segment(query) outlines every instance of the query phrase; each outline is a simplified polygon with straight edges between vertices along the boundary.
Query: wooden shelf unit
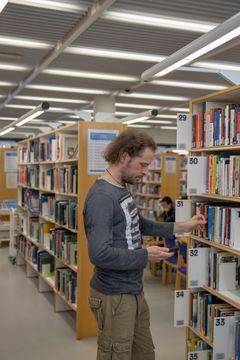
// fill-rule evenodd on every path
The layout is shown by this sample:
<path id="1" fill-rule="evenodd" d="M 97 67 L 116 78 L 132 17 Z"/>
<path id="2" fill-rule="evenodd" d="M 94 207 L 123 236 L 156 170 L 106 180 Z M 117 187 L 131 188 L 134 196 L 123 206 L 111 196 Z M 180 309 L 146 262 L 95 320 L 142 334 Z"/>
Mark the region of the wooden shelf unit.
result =
<path id="1" fill-rule="evenodd" d="M 66 193 L 51 190 L 47 190 L 37 187 L 32 188 L 40 194 L 55 194 L 57 198 L 61 199 L 76 198 L 78 210 L 78 226 L 77 230 L 68 228 L 68 226 L 62 225 L 53 219 L 47 216 L 42 216 L 39 212 L 39 222 L 47 222 L 52 223 L 58 228 L 67 229 L 73 233 L 77 233 L 77 265 L 67 264 L 61 260 L 50 250 L 33 241 L 29 235 L 24 233 L 26 244 L 29 242 L 39 246 L 41 250 L 45 250 L 54 257 L 55 269 L 61 264 L 69 268 L 73 271 L 77 272 L 77 303 L 73 304 L 66 300 L 64 296 L 57 291 L 54 284 L 54 278 L 50 278 L 43 276 L 37 270 L 36 266 L 19 251 L 20 263 L 26 265 L 30 276 L 37 276 L 39 280 L 39 284 L 46 283 L 54 293 L 55 307 L 56 311 L 74 310 L 76 313 L 76 338 L 79 339 L 87 337 L 96 336 L 97 332 L 97 328 L 95 320 L 89 308 L 88 302 L 89 284 L 93 271 L 93 266 L 90 262 L 88 255 L 88 251 L 87 240 L 85 234 L 82 213 L 86 195 L 89 189 L 97 179 L 98 175 L 89 175 L 88 166 L 89 155 L 88 148 L 89 144 L 88 135 L 90 130 L 97 131 L 115 131 L 120 132 L 126 129 L 126 125 L 109 123 L 78 122 L 68 125 L 45 134 L 21 141 L 19 144 L 19 158 L 21 148 L 30 146 L 34 141 L 46 139 L 50 136 L 55 137 L 61 134 L 65 134 L 76 135 L 78 147 L 78 158 L 41 161 L 25 162 L 21 160 L 19 164 L 19 169 L 23 169 L 31 165 L 55 167 L 61 165 L 68 165 L 73 164 L 78 166 L 78 194 Z M 24 204 L 18 204 L 19 211 L 23 211 L 27 216 L 30 215 L 30 209 Z M 31 187 L 20 184 L 19 189 L 25 187 L 31 189 Z M 24 157 L 23 151 L 20 156 Z"/>
<path id="2" fill-rule="evenodd" d="M 240 101 L 240 84 L 227 89 L 194 99 L 190 102 L 189 109 L 190 113 L 194 113 L 201 108 L 203 102 L 210 102 L 212 106 L 216 105 L 218 108 L 220 103 L 227 104 L 238 104 Z M 240 144 L 235 144 L 231 145 L 224 145 L 207 147 L 195 148 L 191 148 L 191 156 L 206 156 L 223 152 L 228 152 L 233 154 L 240 155 Z M 240 308 L 240 291 L 218 291 L 208 286 L 204 286 L 201 288 L 239 310 Z M 191 196 L 192 199 L 196 199 L 196 201 L 213 201 L 229 205 L 229 203 L 240 203 L 240 197 L 234 196 L 225 196 L 218 194 L 214 194 L 202 193 L 204 194 Z M 195 241 L 208 246 L 240 256 L 240 249 L 238 249 L 203 238 L 194 235 L 190 235 L 190 245 L 192 241 Z M 214 345 L 211 341 L 198 330 L 190 326 L 187 326 L 186 333 L 186 350 L 187 348 L 187 341 L 189 338 L 190 332 L 192 332 L 205 342 L 212 348 Z M 186 353 L 186 359 L 188 359 L 187 351 Z"/>
<path id="3" fill-rule="evenodd" d="M 157 153 L 154 158 L 152 165 L 149 169 L 148 174 L 145 179 L 138 184 L 133 186 L 132 192 L 136 200 L 139 209 L 142 210 L 142 214 L 147 217 L 153 212 L 155 219 L 159 214 L 159 203 L 161 199 L 165 196 L 169 196 L 175 201 L 179 196 L 180 162 L 180 156 L 175 153 L 169 152 L 167 153 Z M 150 193 L 149 188 L 153 186 L 156 186 L 157 193 Z M 158 176 L 158 180 L 154 179 Z M 140 197 L 140 200 L 136 199 Z M 150 205 L 152 201 L 153 205 Z M 144 187 L 144 190 L 141 188 Z"/>

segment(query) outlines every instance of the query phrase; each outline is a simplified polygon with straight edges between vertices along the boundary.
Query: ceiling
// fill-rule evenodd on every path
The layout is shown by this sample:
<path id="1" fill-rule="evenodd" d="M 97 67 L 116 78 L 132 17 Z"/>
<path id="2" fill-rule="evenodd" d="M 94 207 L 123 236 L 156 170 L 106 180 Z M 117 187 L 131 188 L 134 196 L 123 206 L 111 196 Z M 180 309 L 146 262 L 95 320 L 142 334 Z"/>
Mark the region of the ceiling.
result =
<path id="1" fill-rule="evenodd" d="M 41 126 L 48 126 L 59 121 L 72 121 L 73 111 L 85 109 L 92 112 L 94 96 L 104 94 L 111 95 L 115 94 L 116 116 L 123 117 L 155 108 L 168 107 L 160 112 L 162 120 L 167 120 L 173 128 L 176 122 L 174 118 L 181 107 L 185 112 L 190 99 L 232 85 L 232 83 L 222 76 L 216 68 L 215 63 L 220 63 L 226 66 L 234 65 L 239 72 L 240 42 L 239 36 L 230 47 L 222 48 L 220 52 L 199 60 L 200 64 L 186 67 L 165 76 L 160 84 L 148 83 L 139 87 L 130 94 L 123 91 L 139 83 L 142 72 L 201 36 L 205 33 L 197 29 L 197 24 L 206 25 L 210 29 L 236 14 L 240 9 L 239 0 L 160 0 L 117 0 L 100 16 L 94 21 L 70 44 L 43 69 L 29 80 L 29 75 L 36 66 L 42 63 L 57 44 L 61 45 L 85 18 L 87 10 L 94 6 L 95 1 L 24 0 L 10 0 L 0 14 L 0 130 L 22 116 L 45 100 L 50 102 L 50 110 L 41 115 L 39 119 L 30 122 L 5 136 L 21 138 L 40 131 Z M 155 21 L 158 16 L 182 22 L 178 28 L 167 28 L 161 25 L 163 20 Z M 136 23 L 133 17 L 137 14 L 144 17 L 144 23 Z M 193 30 L 186 30 L 188 22 L 197 23 Z M 11 94 L 20 85 L 15 97 Z M 167 98 L 163 100 L 159 99 L 162 94 Z M 108 50 L 108 54 L 103 54 L 101 50 Z M 132 21 L 126 20 L 126 14 Z M 215 85 L 209 89 L 208 84 Z M 106 79 L 110 74 L 114 77 Z M 192 82 L 196 88 L 191 87 Z"/>

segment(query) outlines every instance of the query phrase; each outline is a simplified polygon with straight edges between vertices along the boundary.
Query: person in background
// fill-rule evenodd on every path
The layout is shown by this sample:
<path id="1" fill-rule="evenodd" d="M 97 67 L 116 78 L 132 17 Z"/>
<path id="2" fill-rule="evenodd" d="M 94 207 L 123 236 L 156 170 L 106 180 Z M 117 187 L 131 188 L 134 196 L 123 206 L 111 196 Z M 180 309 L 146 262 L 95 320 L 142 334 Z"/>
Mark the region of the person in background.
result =
<path id="1" fill-rule="evenodd" d="M 165 196 L 161 201 L 162 212 L 160 214 L 163 218 L 164 222 L 175 222 L 175 208 L 173 202 L 173 201 L 170 196 Z"/>
<path id="2" fill-rule="evenodd" d="M 142 218 L 126 185 L 138 183 L 147 173 L 156 149 L 156 145 L 153 139 L 145 132 L 134 129 L 128 129 L 120 134 L 106 149 L 104 158 L 110 165 L 98 180 L 93 184 L 86 198 L 83 212 L 85 229 L 88 241 L 88 247 L 90 260 L 95 266 L 93 276 L 90 283 L 89 305 L 96 319 L 99 331 L 98 338 L 97 360 L 155 360 L 154 347 L 150 330 L 150 320 L 149 309 L 144 295 L 142 278 L 144 269 L 149 261 L 158 262 L 173 255 L 168 248 L 155 246 L 142 248 L 142 235 L 159 236 L 172 236 L 174 232 L 184 231 L 188 232 L 205 224 L 205 218 L 201 215 L 195 216 L 188 221 L 176 223 L 158 223 Z"/>

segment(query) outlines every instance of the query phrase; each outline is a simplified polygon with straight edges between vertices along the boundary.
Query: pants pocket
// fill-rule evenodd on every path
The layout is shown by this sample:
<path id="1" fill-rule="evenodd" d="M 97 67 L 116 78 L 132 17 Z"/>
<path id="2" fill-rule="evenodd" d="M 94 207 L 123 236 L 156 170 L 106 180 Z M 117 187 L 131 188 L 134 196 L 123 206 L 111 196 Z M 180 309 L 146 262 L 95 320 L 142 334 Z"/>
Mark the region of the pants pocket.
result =
<path id="1" fill-rule="evenodd" d="M 103 330 L 103 317 L 102 304 L 102 300 L 98 298 L 90 296 L 89 295 L 88 301 L 89 299 L 89 304 L 90 308 L 93 313 L 95 318 L 98 325 L 99 330 Z"/>

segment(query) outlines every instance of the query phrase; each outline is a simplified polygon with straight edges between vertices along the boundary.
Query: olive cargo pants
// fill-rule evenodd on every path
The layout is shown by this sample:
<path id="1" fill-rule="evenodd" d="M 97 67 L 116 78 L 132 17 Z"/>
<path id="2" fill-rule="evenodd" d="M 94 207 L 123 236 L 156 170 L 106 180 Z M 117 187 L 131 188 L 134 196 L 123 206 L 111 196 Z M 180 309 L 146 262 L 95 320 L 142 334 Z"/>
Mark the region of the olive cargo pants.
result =
<path id="1" fill-rule="evenodd" d="M 98 336 L 98 345 L 97 360 L 155 360 L 154 347 L 150 330 L 149 309 L 143 293 L 136 295 L 125 294 L 121 295 L 106 295 L 90 288 L 89 304 L 97 322 L 99 331 Z"/>

